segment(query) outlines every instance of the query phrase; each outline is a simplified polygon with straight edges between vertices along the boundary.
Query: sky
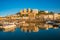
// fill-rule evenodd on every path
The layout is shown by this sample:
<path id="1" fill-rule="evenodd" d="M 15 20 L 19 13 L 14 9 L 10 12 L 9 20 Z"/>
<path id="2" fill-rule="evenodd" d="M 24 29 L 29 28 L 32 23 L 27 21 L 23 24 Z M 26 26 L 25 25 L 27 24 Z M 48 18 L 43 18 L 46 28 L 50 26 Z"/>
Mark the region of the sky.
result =
<path id="1" fill-rule="evenodd" d="M 52 11 L 56 13 L 60 13 L 60 0 L 0 0 L 0 16 L 4 16 L 8 15 L 15 14 L 18 12 L 20 12 L 20 10 L 26 8 L 37 9 L 47 11 Z"/>

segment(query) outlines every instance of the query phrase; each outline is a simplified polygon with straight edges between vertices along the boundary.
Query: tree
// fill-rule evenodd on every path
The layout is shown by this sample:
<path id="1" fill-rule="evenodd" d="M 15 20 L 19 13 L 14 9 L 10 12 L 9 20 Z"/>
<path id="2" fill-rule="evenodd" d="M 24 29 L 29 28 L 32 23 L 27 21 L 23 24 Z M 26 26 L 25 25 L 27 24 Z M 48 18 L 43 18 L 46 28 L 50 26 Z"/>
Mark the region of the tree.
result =
<path id="1" fill-rule="evenodd" d="M 59 12 L 58 14 L 60 14 Z"/>
<path id="2" fill-rule="evenodd" d="M 20 12 L 19 12 L 17 13 L 16 14 L 16 15 L 20 15 Z"/>
<path id="3" fill-rule="evenodd" d="M 50 14 L 54 14 L 54 12 L 50 11 L 52 12 L 47 13 Z"/>
<path id="4" fill-rule="evenodd" d="M 19 12 L 17 13 L 16 14 L 16 15 L 21 16 L 21 13 Z"/>
<path id="5" fill-rule="evenodd" d="M 48 14 L 44 11 L 39 11 L 38 14 Z"/>

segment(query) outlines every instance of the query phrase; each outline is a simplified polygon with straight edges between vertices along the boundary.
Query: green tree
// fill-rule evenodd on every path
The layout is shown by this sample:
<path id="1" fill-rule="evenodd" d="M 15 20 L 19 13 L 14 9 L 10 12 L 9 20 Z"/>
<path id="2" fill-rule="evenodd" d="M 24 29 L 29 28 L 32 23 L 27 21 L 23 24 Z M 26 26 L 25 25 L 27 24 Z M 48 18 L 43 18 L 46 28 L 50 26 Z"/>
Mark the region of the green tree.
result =
<path id="1" fill-rule="evenodd" d="M 60 14 L 59 12 L 58 14 Z"/>
<path id="2" fill-rule="evenodd" d="M 47 13 L 50 14 L 54 14 L 54 12 L 50 11 L 52 12 Z"/>

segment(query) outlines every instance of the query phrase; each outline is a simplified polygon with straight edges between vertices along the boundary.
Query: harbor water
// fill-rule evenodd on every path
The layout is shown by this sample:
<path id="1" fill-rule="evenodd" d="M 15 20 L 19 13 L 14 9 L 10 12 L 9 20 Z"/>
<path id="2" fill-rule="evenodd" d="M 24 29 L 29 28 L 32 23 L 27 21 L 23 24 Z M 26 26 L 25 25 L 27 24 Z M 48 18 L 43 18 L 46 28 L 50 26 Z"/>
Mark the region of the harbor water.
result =
<path id="1" fill-rule="evenodd" d="M 22 32 L 19 28 L 15 28 L 17 29 L 13 32 L 4 32 L 0 31 L 0 40 L 53 40 L 58 39 L 56 40 L 60 39 L 60 29 L 52 29 L 44 30 L 40 30 L 37 32 L 29 32 L 31 33 L 27 32 Z"/>

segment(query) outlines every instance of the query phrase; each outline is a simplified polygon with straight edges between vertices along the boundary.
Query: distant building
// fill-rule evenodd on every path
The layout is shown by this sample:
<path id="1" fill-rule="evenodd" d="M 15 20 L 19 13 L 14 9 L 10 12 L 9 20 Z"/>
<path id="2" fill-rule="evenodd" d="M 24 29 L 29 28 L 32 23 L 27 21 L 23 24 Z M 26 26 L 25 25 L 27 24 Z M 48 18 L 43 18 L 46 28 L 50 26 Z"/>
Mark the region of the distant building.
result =
<path id="1" fill-rule="evenodd" d="M 20 13 L 23 14 L 28 14 L 27 11 L 27 9 L 23 9 L 25 10 L 21 10 Z"/>
<path id="2" fill-rule="evenodd" d="M 20 14 L 23 14 L 23 10 L 20 10 Z"/>
<path id="3" fill-rule="evenodd" d="M 56 20 L 58 16 L 57 12 L 55 15 L 54 13 L 54 20 Z"/>
<path id="4" fill-rule="evenodd" d="M 47 13 L 48 13 L 48 11 L 44 11 Z"/>
<path id="5" fill-rule="evenodd" d="M 27 10 L 28 13 L 31 13 L 31 9 L 29 7 Z"/>
<path id="6" fill-rule="evenodd" d="M 38 13 L 38 9 L 34 9 L 33 8 L 32 13 Z"/>
<path id="7" fill-rule="evenodd" d="M 55 15 L 51 14 L 49 15 L 48 16 L 48 17 L 50 20 L 54 20 L 54 16 Z"/>
<path id="8" fill-rule="evenodd" d="M 23 12 L 26 13 L 27 11 L 27 9 L 24 9 Z"/>

